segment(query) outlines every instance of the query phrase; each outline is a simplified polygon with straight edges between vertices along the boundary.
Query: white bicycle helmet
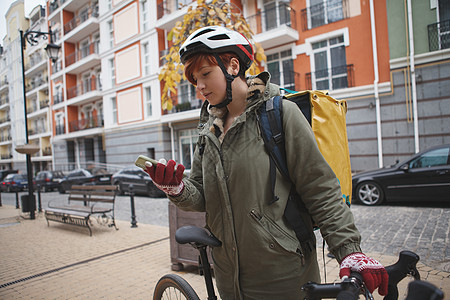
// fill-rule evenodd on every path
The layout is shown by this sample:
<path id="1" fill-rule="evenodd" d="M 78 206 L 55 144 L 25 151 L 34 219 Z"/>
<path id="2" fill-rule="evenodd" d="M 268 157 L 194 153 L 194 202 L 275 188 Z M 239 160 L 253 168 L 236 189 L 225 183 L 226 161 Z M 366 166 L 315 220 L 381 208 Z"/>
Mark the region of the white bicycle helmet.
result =
<path id="1" fill-rule="evenodd" d="M 248 40 L 240 33 L 221 26 L 209 26 L 198 29 L 190 35 L 180 48 L 179 52 L 181 61 L 184 64 L 191 55 L 198 53 L 217 53 L 232 52 L 239 56 L 238 57 L 243 65 L 243 71 L 247 70 L 253 61 L 254 52 L 252 47 Z"/>
<path id="2" fill-rule="evenodd" d="M 221 53 L 230 52 L 234 53 L 238 56 L 241 63 L 239 73 L 244 74 L 247 69 L 249 68 L 253 61 L 254 52 L 252 47 L 248 40 L 240 33 L 221 26 L 208 26 L 197 30 L 189 36 L 180 48 L 179 54 L 181 62 L 184 64 L 188 58 L 194 54 L 203 53 L 212 53 L 216 59 L 218 64 L 225 76 L 227 84 L 226 89 L 226 98 L 220 103 L 216 105 L 211 105 L 211 107 L 222 108 L 228 105 L 232 100 L 232 89 L 231 84 L 238 75 L 230 75 L 227 71 L 221 59 L 218 54 Z"/>

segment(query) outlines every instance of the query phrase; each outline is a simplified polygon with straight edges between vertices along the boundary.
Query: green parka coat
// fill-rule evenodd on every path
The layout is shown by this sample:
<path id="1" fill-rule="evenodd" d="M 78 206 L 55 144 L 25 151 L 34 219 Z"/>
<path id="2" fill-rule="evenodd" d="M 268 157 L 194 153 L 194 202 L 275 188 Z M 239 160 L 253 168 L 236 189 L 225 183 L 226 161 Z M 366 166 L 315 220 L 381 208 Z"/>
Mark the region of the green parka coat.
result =
<path id="1" fill-rule="evenodd" d="M 279 87 L 270 83 L 270 73 L 264 72 L 247 80 L 249 86 L 246 111 L 236 118 L 228 131 L 223 133 L 222 118 L 225 112 L 208 109 L 207 101 L 202 109 L 199 127 L 199 138 L 189 179 L 184 179 L 185 188 L 179 196 L 169 198 L 182 210 L 205 211 L 207 228 L 223 243 L 221 247 L 213 249 L 212 254 L 217 286 L 222 299 L 301 299 L 301 286 L 311 280 L 320 282 L 316 252 L 302 249 L 293 231 L 285 221 L 283 215 L 291 186 L 277 170 L 275 193 L 280 199 L 271 204 L 272 194 L 269 171 L 269 160 L 259 128 L 257 118 L 257 110 L 263 102 L 279 93 Z M 312 130 L 302 113 L 294 103 L 285 100 L 283 104 L 283 121 L 287 159 L 290 175 L 312 218 L 317 224 L 331 251 L 339 261 L 349 253 L 360 251 L 360 237 L 348 206 L 344 204 L 337 179 L 318 149 Z"/>

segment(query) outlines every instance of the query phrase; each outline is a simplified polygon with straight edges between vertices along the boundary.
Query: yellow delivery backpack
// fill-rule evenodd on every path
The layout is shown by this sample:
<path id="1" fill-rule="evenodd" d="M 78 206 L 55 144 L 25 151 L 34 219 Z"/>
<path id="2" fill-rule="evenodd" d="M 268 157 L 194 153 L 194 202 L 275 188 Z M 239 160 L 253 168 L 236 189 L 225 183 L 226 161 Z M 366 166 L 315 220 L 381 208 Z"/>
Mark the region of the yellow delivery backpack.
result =
<path id="1" fill-rule="evenodd" d="M 278 200 L 274 193 L 275 187 L 276 167 L 283 176 L 291 181 L 286 163 L 282 117 L 282 101 L 291 101 L 297 104 L 311 126 L 313 131 L 320 151 L 336 175 L 341 187 L 342 199 L 349 206 L 351 202 L 352 182 L 350 159 L 346 126 L 346 120 L 347 104 L 345 100 L 337 100 L 322 91 L 303 91 L 281 96 L 276 96 L 265 102 L 259 110 L 259 123 L 266 148 L 270 155 L 271 168 L 270 172 L 273 197 L 272 203 Z M 300 242 L 309 244 L 313 234 L 312 229 L 313 225 L 309 220 L 305 221 L 305 209 L 300 197 L 295 191 L 291 191 L 290 199 L 285 210 L 285 216 L 288 222 L 294 229 Z"/>

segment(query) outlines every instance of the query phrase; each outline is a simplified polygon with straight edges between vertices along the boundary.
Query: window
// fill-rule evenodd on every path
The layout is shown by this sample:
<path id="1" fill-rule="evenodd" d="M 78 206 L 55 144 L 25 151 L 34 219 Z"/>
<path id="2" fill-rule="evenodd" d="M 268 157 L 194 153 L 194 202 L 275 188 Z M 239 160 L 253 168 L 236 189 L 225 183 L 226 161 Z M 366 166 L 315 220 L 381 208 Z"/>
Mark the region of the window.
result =
<path id="1" fill-rule="evenodd" d="M 112 21 L 108 21 L 109 40 L 110 47 L 111 49 L 114 45 L 114 34 L 113 23 Z"/>
<path id="2" fill-rule="evenodd" d="M 115 85 L 115 79 L 116 81 L 115 74 L 115 65 L 114 58 L 113 58 L 109 60 L 111 76 L 111 87 L 114 87 Z"/>
<path id="3" fill-rule="evenodd" d="M 348 87 L 346 58 L 344 40 L 343 36 L 333 38 L 312 44 L 313 56 L 313 60 L 312 64 L 315 71 L 312 74 L 312 89 L 338 89 Z"/>
<path id="4" fill-rule="evenodd" d="M 181 153 L 180 163 L 184 165 L 187 169 L 191 169 L 192 166 L 193 156 L 195 148 L 198 138 L 198 131 L 197 129 L 193 129 L 191 130 L 184 130 L 180 131 L 180 145 Z"/>
<path id="5" fill-rule="evenodd" d="M 117 124 L 117 106 L 116 97 L 112 97 L 114 98 L 111 98 L 112 110 L 113 124 Z"/>
<path id="6" fill-rule="evenodd" d="M 81 93 L 83 94 L 88 92 L 91 91 L 91 85 L 90 74 L 88 73 L 82 75 L 82 89 Z"/>
<path id="7" fill-rule="evenodd" d="M 344 17 L 342 6 L 342 0 L 310 0 L 310 6 L 308 11 L 309 13 L 309 24 L 310 24 L 309 28 L 312 28 L 337 21 L 343 19 Z"/>
<path id="8" fill-rule="evenodd" d="M 148 14 L 148 9 L 147 4 L 149 3 L 145 0 L 144 0 L 141 2 L 142 14 L 143 32 L 144 31 L 148 30 L 149 25 L 148 22 L 149 19 Z"/>
<path id="9" fill-rule="evenodd" d="M 409 167 L 412 168 L 426 168 L 430 167 L 448 165 L 449 153 L 449 148 L 442 148 L 433 150 L 430 151 L 425 153 L 419 157 L 418 157 L 409 163 Z"/>
<path id="10" fill-rule="evenodd" d="M 289 1 L 269 0 L 264 0 L 264 7 L 265 19 L 264 17 L 265 25 L 265 31 L 270 30 L 278 27 L 285 24 L 289 26 L 291 25 L 290 13 L 291 9 L 289 5 Z"/>
<path id="11" fill-rule="evenodd" d="M 152 115 L 152 111 L 151 94 L 151 87 L 145 87 L 144 90 L 145 112 L 145 116 L 147 117 L 151 117 Z"/>
<path id="12" fill-rule="evenodd" d="M 143 47 L 144 67 L 144 73 L 145 75 L 149 75 L 150 73 L 150 58 L 149 43 L 145 43 L 144 45 L 143 43 Z"/>
<path id="13" fill-rule="evenodd" d="M 293 65 L 292 54 L 291 50 L 287 50 L 279 53 L 275 53 L 267 56 L 267 62 L 268 70 L 271 75 L 271 82 L 279 85 L 282 87 L 289 89 L 295 89 L 295 74 L 293 69 Z"/>

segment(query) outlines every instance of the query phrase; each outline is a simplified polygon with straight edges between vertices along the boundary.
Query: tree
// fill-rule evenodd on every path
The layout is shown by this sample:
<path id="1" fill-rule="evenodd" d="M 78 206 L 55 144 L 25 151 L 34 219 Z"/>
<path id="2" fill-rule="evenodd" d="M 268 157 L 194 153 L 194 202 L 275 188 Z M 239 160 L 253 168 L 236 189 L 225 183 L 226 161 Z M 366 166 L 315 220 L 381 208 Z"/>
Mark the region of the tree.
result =
<path id="1" fill-rule="evenodd" d="M 197 0 L 197 7 L 190 6 L 186 15 L 184 16 L 183 21 L 178 21 L 174 27 L 168 34 L 167 38 L 172 44 L 168 54 L 161 59 L 166 59 L 166 63 L 163 67 L 159 76 L 159 80 L 163 82 L 164 86 L 162 94 L 162 108 L 165 110 L 171 110 L 173 106 L 171 95 L 176 95 L 176 86 L 182 79 L 186 80 L 184 73 L 184 66 L 180 63 L 179 52 L 179 48 L 191 33 L 200 28 L 205 26 L 220 25 L 237 31 L 243 34 L 254 46 L 255 54 L 255 58 L 254 62 L 247 72 L 249 74 L 257 74 L 262 68 L 262 64 L 266 59 L 263 48 L 257 43 L 252 42 L 253 32 L 238 8 L 234 5 L 223 0 L 214 0 L 208 4 L 203 0 Z"/>

